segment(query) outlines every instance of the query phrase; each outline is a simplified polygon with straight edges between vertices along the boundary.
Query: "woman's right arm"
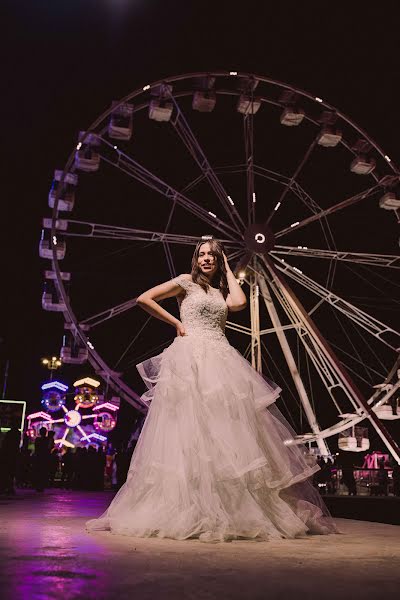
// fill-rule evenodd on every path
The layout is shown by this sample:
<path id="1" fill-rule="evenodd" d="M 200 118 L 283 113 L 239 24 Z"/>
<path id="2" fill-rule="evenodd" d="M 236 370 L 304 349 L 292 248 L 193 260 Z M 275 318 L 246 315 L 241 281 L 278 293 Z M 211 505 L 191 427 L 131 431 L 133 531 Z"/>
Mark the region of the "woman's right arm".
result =
<path id="1" fill-rule="evenodd" d="M 182 287 L 180 286 L 172 280 L 171 280 L 154 287 L 141 294 L 136 300 L 137 304 L 144 310 L 153 316 L 175 327 L 178 335 L 185 335 L 184 328 L 180 320 L 175 317 L 159 305 L 160 301 L 167 298 L 179 296 L 183 291 Z"/>

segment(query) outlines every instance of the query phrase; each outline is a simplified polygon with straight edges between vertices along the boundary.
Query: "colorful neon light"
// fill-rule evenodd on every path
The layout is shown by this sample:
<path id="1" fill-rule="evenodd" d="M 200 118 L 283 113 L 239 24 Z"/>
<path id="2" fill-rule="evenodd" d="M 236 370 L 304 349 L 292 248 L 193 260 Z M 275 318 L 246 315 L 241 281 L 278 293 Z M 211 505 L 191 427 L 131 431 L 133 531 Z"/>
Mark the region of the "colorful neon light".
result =
<path id="1" fill-rule="evenodd" d="M 30 420 L 36 418 L 41 418 L 45 420 L 50 421 L 52 420 L 52 417 L 48 414 L 42 411 L 34 413 L 33 413 L 27 416 L 27 419 Z"/>
<path id="2" fill-rule="evenodd" d="M 75 387 L 85 386 L 86 385 L 91 386 L 96 388 L 100 386 L 100 382 L 89 377 L 87 377 L 80 380 L 78 380 L 72 385 Z"/>
<path id="3" fill-rule="evenodd" d="M 109 402 L 107 402 L 100 404 L 96 405 L 93 409 L 95 411 L 97 411 L 102 408 L 106 408 L 110 410 L 115 411 L 119 410 L 119 407 L 116 405 Z"/>
<path id="4" fill-rule="evenodd" d="M 58 381 L 53 381 L 43 384 L 41 387 L 42 390 L 47 390 L 53 388 L 59 389 L 60 391 L 65 392 L 67 391 L 69 386 Z"/>
<path id="5" fill-rule="evenodd" d="M 98 439 L 101 441 L 106 441 L 107 439 L 107 437 L 105 436 L 103 436 L 97 433 L 92 433 L 87 436 L 81 438 L 81 440 L 86 439 L 88 440 L 92 438 L 97 439 Z"/>
<path id="6" fill-rule="evenodd" d="M 54 442 L 56 444 L 63 445 L 70 448 L 74 448 L 75 446 L 74 444 L 68 441 L 63 438 L 59 439 L 55 439 Z"/>

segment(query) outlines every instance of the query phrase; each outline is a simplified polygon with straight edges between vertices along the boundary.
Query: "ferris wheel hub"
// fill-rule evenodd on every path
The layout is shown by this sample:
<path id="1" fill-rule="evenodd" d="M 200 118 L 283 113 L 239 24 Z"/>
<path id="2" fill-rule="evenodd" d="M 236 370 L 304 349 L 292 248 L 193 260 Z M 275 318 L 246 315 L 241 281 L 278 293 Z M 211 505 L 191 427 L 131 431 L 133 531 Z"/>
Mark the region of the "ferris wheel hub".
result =
<path id="1" fill-rule="evenodd" d="M 263 223 L 259 224 L 255 223 L 248 226 L 244 234 L 244 240 L 249 251 L 260 253 L 268 253 L 275 247 L 275 236 L 269 226 Z"/>

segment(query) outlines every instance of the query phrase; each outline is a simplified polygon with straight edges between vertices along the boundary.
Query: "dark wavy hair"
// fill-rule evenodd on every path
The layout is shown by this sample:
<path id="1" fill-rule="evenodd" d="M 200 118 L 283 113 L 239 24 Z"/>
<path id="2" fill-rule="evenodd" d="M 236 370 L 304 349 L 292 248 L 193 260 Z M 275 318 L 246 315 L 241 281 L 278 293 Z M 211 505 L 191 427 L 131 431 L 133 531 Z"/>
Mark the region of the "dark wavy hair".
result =
<path id="1" fill-rule="evenodd" d="M 193 281 L 201 286 L 207 294 L 208 293 L 209 283 L 208 278 L 202 272 L 198 265 L 198 259 L 201 246 L 209 242 L 212 251 L 215 255 L 217 264 L 217 271 L 213 279 L 213 287 L 219 288 L 225 300 L 229 292 L 227 277 L 223 254 L 225 251 L 222 243 L 216 239 L 212 238 L 210 239 L 203 239 L 198 242 L 195 248 L 192 259 L 191 273 Z"/>

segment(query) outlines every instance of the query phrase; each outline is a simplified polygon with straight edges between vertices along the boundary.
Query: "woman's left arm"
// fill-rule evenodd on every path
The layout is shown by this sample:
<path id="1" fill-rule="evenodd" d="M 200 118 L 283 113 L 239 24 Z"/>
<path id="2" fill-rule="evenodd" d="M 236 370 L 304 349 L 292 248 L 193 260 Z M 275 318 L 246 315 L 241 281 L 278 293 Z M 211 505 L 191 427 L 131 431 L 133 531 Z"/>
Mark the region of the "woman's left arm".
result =
<path id="1" fill-rule="evenodd" d="M 242 310 L 246 307 L 247 303 L 247 299 L 241 287 L 238 283 L 235 277 L 229 266 L 227 258 L 225 254 L 223 254 L 224 258 L 227 276 L 228 285 L 229 289 L 229 293 L 226 299 L 226 303 L 230 311 L 234 312 Z"/>

